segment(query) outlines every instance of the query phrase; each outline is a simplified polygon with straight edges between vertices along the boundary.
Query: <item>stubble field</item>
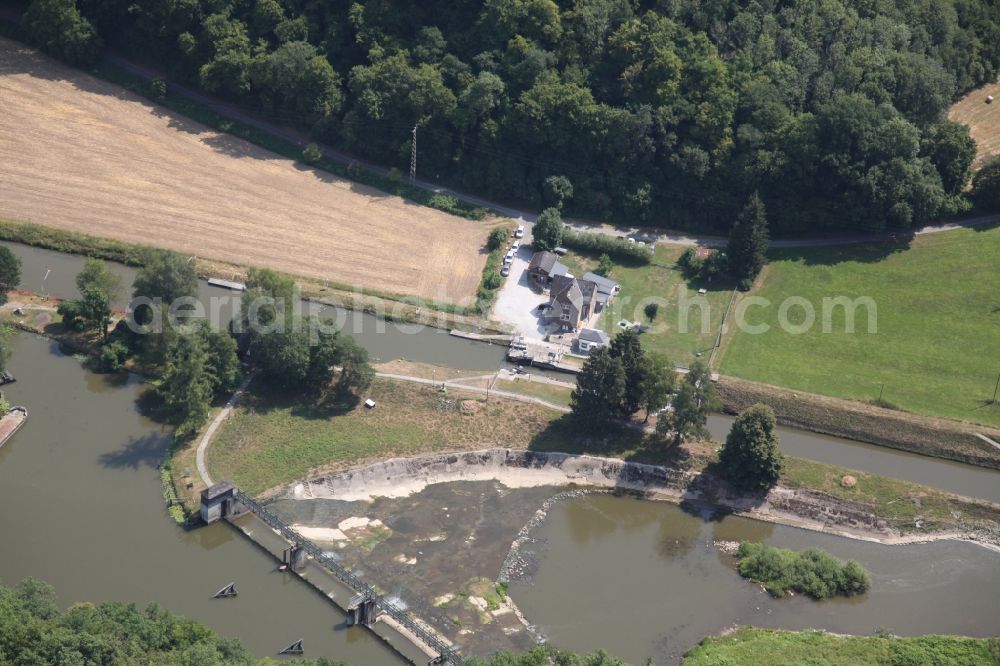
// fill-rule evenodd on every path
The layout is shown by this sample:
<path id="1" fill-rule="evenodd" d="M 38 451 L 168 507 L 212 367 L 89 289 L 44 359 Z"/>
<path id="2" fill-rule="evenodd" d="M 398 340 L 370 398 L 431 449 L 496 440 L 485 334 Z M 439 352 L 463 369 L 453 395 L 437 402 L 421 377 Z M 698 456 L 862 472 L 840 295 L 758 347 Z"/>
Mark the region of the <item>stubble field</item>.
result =
<path id="1" fill-rule="evenodd" d="M 246 265 L 263 266 L 304 277 L 464 305 L 472 303 L 486 258 L 483 248 L 490 224 L 458 218 L 313 169 L 174 114 L 120 88 L 63 65 L 17 43 L 0 38 L 0 216 Z"/>

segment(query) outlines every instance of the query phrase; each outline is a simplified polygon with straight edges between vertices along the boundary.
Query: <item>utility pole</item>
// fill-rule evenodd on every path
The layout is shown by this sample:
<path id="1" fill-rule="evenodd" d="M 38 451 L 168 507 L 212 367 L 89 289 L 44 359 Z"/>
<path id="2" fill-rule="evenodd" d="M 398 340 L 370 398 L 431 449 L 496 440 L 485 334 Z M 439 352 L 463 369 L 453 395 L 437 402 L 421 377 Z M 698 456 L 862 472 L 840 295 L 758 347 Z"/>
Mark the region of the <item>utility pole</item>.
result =
<path id="1" fill-rule="evenodd" d="M 416 173 L 417 147 L 417 132 L 418 124 L 415 124 L 412 130 L 411 153 L 410 175 L 409 176 L 411 186 L 414 185 Z"/>

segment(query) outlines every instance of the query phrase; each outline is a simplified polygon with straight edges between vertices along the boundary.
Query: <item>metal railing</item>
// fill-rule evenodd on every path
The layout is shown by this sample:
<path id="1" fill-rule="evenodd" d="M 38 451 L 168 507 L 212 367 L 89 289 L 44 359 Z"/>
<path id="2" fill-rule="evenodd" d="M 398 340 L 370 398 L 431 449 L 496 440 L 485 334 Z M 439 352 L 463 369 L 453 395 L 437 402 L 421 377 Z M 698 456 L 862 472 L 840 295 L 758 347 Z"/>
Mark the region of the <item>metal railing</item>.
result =
<path id="1" fill-rule="evenodd" d="M 389 616 L 433 650 L 440 658 L 440 663 L 462 666 L 463 662 L 455 646 L 448 644 L 417 621 L 406 611 L 379 595 L 375 589 L 308 540 L 289 527 L 280 517 L 252 498 L 237 489 L 233 492 L 235 500 L 244 505 L 270 527 L 276 530 L 287 540 L 297 545 L 331 573 L 340 581 L 360 595 L 366 596 L 374 601 L 377 608 Z"/>

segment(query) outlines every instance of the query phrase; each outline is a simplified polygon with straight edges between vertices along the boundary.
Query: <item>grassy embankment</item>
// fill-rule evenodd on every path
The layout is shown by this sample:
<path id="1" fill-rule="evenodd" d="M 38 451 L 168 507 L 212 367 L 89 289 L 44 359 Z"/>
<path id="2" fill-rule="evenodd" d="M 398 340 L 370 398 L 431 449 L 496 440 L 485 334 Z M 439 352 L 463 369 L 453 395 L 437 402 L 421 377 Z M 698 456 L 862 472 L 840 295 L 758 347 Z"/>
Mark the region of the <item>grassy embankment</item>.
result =
<path id="1" fill-rule="evenodd" d="M 891 244 L 856 245 L 776 251 L 752 295 L 769 299 L 771 306 L 749 308 L 747 323 L 771 325 L 766 333 L 735 332 L 722 358 L 721 373 L 814 393 L 864 401 L 879 401 L 911 412 L 1000 426 L 1000 406 L 989 405 L 1000 370 L 1000 306 L 997 299 L 1000 288 L 1000 225 L 988 229 L 960 230 L 917 237 L 908 248 Z M 833 308 L 828 332 L 822 332 L 823 298 L 871 298 L 877 307 L 877 332 L 869 334 L 866 309 L 858 308 L 854 334 L 845 332 L 845 308 Z M 816 311 L 816 323 L 801 335 L 784 332 L 778 324 L 779 304 L 789 297 L 804 297 Z M 796 306 L 788 312 L 788 322 L 801 325 L 805 316 L 803 308 Z"/>
<path id="2" fill-rule="evenodd" d="M 644 348 L 648 351 L 665 353 L 674 363 L 687 366 L 701 356 L 706 361 L 714 346 L 723 318 L 730 301 L 734 284 L 724 279 L 708 283 L 687 280 L 675 265 L 684 248 L 680 246 L 661 243 L 656 246 L 652 262 L 644 265 L 617 262 L 609 276 L 621 285 L 621 291 L 601 316 L 598 326 L 613 336 L 621 330 L 618 325 L 621 320 L 640 322 L 645 326 L 642 338 Z M 560 260 L 568 266 L 573 274 L 579 276 L 596 268 L 599 256 L 572 251 Z M 651 323 L 644 313 L 645 304 L 652 301 L 659 304 L 657 315 Z M 706 321 L 702 320 L 702 304 L 708 316 Z M 706 295 L 697 294 L 700 288 L 706 288 Z"/>
<path id="3" fill-rule="evenodd" d="M 697 647 L 687 652 L 682 662 L 684 666 L 716 666 L 722 664 L 738 664 L 742 666 L 787 666 L 803 664 L 822 664 L 828 666 L 889 666 L 903 664 L 960 664 L 964 666 L 994 666 L 1000 658 L 1000 641 L 996 639 L 977 639 L 953 636 L 896 637 L 885 635 L 863 636 L 841 636 L 818 631 L 793 632 L 745 627 L 724 636 L 707 638 Z"/>
<path id="4" fill-rule="evenodd" d="M 473 328 L 480 332 L 494 331 L 474 314 L 472 308 L 464 309 L 445 303 L 430 302 L 414 297 L 360 288 L 329 281 L 316 281 L 290 275 L 300 289 L 303 298 L 375 315 L 390 320 L 421 323 L 442 328 Z M 0 218 L 0 240 L 21 243 L 35 247 L 108 260 L 132 266 L 140 266 L 148 247 L 74 232 L 66 231 L 6 218 Z M 196 270 L 202 278 L 217 277 L 228 280 L 245 278 L 249 267 L 197 257 L 195 263 Z M 490 302 L 496 293 L 493 289 L 479 294 Z M 487 270 L 496 259 L 491 252 L 486 265 Z"/>
<path id="5" fill-rule="evenodd" d="M 309 406 L 266 392 L 259 385 L 223 426 L 208 452 L 208 467 L 214 479 L 229 479 L 250 493 L 258 494 L 322 471 L 343 469 L 379 459 L 451 450 L 471 450 L 495 446 L 596 455 L 703 470 L 716 461 L 715 442 L 694 442 L 679 448 L 666 446 L 638 429 L 619 429 L 601 436 L 581 434 L 574 429 L 568 417 L 543 407 L 493 396 L 485 403 L 483 396 L 451 389 L 444 395 L 431 386 L 377 379 L 368 394 L 378 405 L 371 411 L 359 405 L 346 411 Z M 814 462 L 789 457 L 781 483 L 786 487 L 815 489 L 840 498 L 868 504 L 873 512 L 902 533 L 925 533 L 937 530 L 971 531 L 981 526 L 998 530 L 996 511 L 987 505 L 966 502 L 944 492 L 915 484 Z M 190 443 L 176 451 L 173 469 L 194 469 L 194 445 Z M 857 478 L 856 486 L 844 488 L 839 481 L 848 472 Z M 195 484 L 187 493 L 189 500 L 201 489 Z"/>

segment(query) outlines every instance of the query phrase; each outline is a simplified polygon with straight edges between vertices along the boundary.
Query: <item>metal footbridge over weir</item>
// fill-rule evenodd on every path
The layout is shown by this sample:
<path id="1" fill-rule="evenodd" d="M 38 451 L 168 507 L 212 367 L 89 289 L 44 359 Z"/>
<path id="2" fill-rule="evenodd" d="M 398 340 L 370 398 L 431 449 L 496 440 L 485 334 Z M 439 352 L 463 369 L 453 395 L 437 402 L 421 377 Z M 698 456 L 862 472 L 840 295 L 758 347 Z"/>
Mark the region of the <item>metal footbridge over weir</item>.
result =
<path id="1" fill-rule="evenodd" d="M 251 512 L 293 545 L 286 552 L 288 569 L 297 570 L 307 555 L 355 593 L 348 605 L 349 621 L 367 626 L 373 624 L 382 613 L 388 616 L 437 655 L 430 664 L 463 666 L 463 661 L 456 647 L 447 643 L 417 620 L 409 613 L 383 597 L 372 587 L 313 543 L 301 536 L 272 511 L 228 482 L 221 482 L 202 492 L 201 515 L 206 524 L 222 518 L 233 519 Z"/>

